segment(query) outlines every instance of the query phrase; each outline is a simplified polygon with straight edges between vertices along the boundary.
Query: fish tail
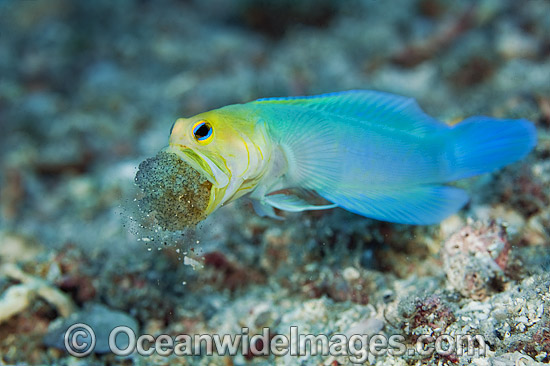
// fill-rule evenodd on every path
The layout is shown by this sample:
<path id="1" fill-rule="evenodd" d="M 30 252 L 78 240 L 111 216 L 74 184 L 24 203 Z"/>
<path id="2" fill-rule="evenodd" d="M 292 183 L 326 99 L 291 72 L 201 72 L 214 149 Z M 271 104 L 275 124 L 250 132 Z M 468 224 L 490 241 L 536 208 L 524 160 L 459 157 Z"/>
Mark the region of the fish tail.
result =
<path id="1" fill-rule="evenodd" d="M 457 180 L 493 171 L 524 158 L 536 145 L 537 136 L 534 124 L 527 120 L 508 120 L 498 119 L 482 116 L 475 116 L 467 119 L 452 128 L 450 132 L 454 135 L 454 144 L 449 152 L 451 165 L 449 170 L 451 174 L 448 181 Z"/>

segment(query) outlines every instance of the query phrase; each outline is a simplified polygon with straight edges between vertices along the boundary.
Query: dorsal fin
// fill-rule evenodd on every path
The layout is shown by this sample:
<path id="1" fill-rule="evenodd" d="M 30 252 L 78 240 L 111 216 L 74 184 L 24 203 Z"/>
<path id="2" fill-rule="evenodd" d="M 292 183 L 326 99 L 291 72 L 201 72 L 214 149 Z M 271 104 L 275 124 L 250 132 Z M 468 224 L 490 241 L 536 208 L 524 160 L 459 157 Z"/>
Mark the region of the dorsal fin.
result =
<path id="1" fill-rule="evenodd" d="M 380 124 L 413 134 L 423 135 L 448 127 L 446 124 L 431 117 L 424 113 L 414 99 L 383 92 L 368 90 L 352 90 L 348 91 L 309 96 L 265 98 L 259 99 L 253 103 L 269 103 L 299 106 L 335 115 L 339 115 L 373 124 Z"/>

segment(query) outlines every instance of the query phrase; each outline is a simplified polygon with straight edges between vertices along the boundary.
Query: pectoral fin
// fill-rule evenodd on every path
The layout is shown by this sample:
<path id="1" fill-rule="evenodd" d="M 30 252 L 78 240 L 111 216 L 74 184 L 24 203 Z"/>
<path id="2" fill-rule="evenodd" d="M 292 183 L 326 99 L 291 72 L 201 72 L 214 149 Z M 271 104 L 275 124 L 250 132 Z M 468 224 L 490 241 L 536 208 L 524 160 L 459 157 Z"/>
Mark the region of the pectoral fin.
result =
<path id="1" fill-rule="evenodd" d="M 309 210 L 320 210 L 329 209 L 337 207 L 337 204 L 321 205 L 313 205 L 304 200 L 303 199 L 291 194 L 290 195 L 284 194 L 272 194 L 264 197 L 264 202 L 278 209 L 291 212 L 297 212 Z"/>

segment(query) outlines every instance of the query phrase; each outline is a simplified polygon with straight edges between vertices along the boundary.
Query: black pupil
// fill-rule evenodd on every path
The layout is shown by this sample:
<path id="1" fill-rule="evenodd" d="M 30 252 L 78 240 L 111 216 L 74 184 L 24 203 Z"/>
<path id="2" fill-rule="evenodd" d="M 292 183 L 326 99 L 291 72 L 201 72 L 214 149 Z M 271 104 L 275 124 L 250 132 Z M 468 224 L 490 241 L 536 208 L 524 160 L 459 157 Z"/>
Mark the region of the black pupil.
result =
<path id="1" fill-rule="evenodd" d="M 203 138 L 207 136 L 211 128 L 210 126 L 205 123 L 206 124 L 202 124 L 195 132 L 195 137 L 198 138 Z"/>

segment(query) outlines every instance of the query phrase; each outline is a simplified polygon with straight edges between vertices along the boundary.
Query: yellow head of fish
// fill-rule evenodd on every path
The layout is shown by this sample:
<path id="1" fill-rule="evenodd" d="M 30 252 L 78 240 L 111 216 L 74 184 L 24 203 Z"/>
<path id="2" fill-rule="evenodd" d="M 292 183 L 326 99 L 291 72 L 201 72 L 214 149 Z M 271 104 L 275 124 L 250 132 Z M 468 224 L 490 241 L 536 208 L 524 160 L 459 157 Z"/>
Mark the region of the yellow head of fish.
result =
<path id="1" fill-rule="evenodd" d="M 207 112 L 188 118 L 180 118 L 173 125 L 169 141 L 169 146 L 165 151 L 177 154 L 180 158 L 206 177 L 213 184 L 210 200 L 205 213 L 207 215 L 223 204 L 244 195 L 255 187 L 255 183 L 260 179 L 265 169 L 264 163 L 270 154 L 262 128 L 249 113 L 242 113 L 237 105 L 232 108 L 227 107 Z"/>

